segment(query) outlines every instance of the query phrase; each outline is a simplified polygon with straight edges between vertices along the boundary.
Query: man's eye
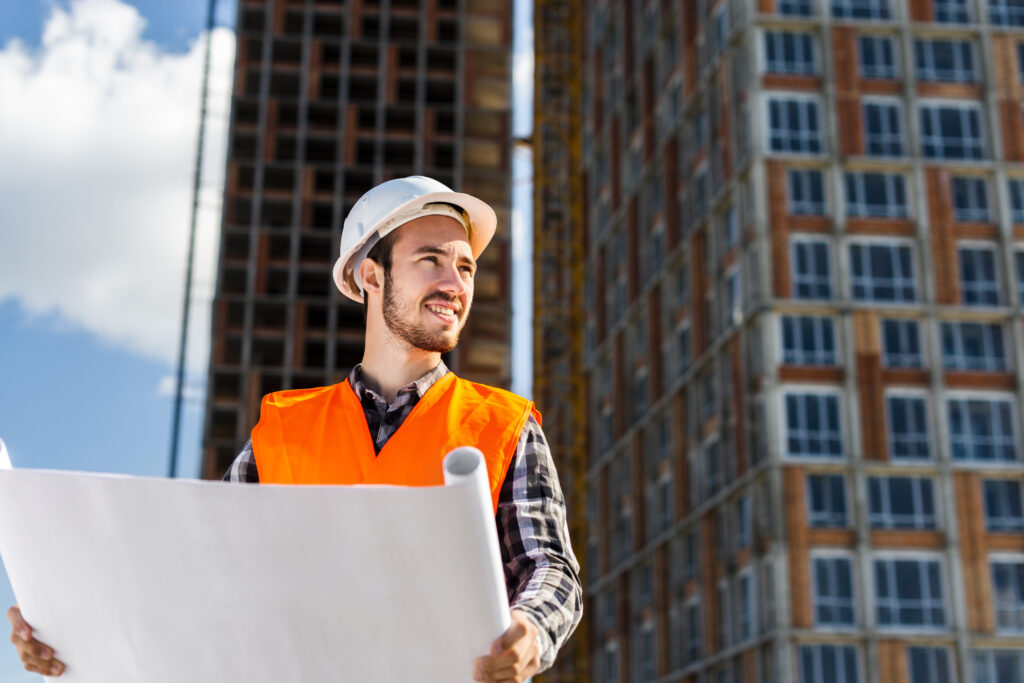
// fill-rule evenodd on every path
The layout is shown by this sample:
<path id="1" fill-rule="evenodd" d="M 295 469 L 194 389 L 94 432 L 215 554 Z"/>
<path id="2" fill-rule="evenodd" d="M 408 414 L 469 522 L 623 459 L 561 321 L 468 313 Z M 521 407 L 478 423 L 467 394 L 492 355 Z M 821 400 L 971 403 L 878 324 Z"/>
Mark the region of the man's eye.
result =
<path id="1" fill-rule="evenodd" d="M 461 268 L 462 272 L 463 272 L 469 275 L 473 275 L 474 271 L 472 267 L 470 266 L 462 266 Z"/>
<path id="2" fill-rule="evenodd" d="M 438 262 L 438 261 L 437 257 L 433 256 L 429 256 L 424 258 L 424 261 L 429 262 L 437 266 Z"/>

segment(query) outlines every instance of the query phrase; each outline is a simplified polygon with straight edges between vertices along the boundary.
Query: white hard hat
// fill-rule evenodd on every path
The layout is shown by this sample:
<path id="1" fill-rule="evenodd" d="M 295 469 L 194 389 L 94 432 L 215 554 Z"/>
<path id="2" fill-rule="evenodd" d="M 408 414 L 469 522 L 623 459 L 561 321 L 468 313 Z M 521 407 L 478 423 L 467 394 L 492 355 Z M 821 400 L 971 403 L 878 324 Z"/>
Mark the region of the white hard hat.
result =
<path id="1" fill-rule="evenodd" d="M 474 258 L 478 258 L 492 238 L 496 229 L 497 219 L 494 210 L 486 203 L 470 195 L 455 192 L 437 180 L 422 176 L 411 176 L 387 181 L 367 191 L 357 202 L 344 221 L 340 247 L 340 256 L 333 268 L 334 281 L 343 294 L 357 302 L 363 302 L 359 266 L 371 249 L 379 240 L 398 227 L 416 218 L 427 215 L 450 215 L 461 221 L 466 228 Z"/>

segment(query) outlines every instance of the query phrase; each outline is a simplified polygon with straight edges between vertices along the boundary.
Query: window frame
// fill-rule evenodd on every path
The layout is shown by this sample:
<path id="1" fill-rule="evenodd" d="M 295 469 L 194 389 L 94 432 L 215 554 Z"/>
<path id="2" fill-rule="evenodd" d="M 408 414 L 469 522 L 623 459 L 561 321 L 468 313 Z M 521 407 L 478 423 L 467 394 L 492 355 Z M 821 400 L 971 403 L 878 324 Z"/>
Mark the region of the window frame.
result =
<path id="1" fill-rule="evenodd" d="M 805 504 L 807 523 L 810 528 L 822 528 L 845 529 L 850 527 L 849 491 L 847 478 L 844 474 L 836 472 L 806 472 L 805 477 Z M 822 481 L 822 495 L 825 505 L 824 511 L 816 510 L 814 504 L 814 487 L 811 481 L 812 477 Z M 834 509 L 835 500 L 833 495 L 835 478 L 841 479 L 842 503 L 841 524 L 833 523 L 839 521 L 840 514 Z"/>
<path id="2" fill-rule="evenodd" d="M 874 157 L 881 157 L 896 158 L 905 156 L 903 109 L 901 100 L 895 98 L 881 97 L 865 97 L 861 102 L 863 121 L 862 131 L 865 154 Z M 881 128 L 876 131 L 872 130 L 871 121 L 873 108 L 878 110 L 878 122 Z"/>
<path id="3" fill-rule="evenodd" d="M 954 208 L 954 219 L 958 222 L 988 223 L 992 221 L 992 215 L 990 197 L 987 178 L 983 176 L 971 175 L 960 175 L 951 177 L 951 192 Z M 963 196 L 968 200 L 967 205 L 963 206 L 958 205 L 958 200 Z M 979 192 L 976 184 L 980 184 L 981 193 Z M 971 184 L 975 184 L 975 187 L 967 187 Z M 982 197 L 983 201 L 977 201 Z"/>
<path id="4" fill-rule="evenodd" d="M 1002 323 L 985 322 L 970 320 L 943 320 L 940 324 L 940 338 L 943 356 L 943 370 L 950 371 L 990 372 L 1007 372 L 1011 369 L 1006 346 L 1006 330 Z M 980 340 L 982 351 L 982 355 L 970 355 L 968 352 L 973 342 Z M 964 336 L 977 334 L 977 340 Z M 952 342 L 952 348 L 947 344 Z"/>
<path id="5" fill-rule="evenodd" d="M 763 113 L 765 124 L 765 153 L 771 155 L 786 155 L 812 157 L 821 156 L 827 153 L 824 139 L 822 109 L 820 96 L 780 91 L 772 91 L 764 97 Z M 781 123 L 795 113 L 798 120 L 795 130 L 783 125 L 776 129 L 772 125 L 774 104 L 779 106 L 779 119 Z M 791 104 L 798 108 L 794 111 L 782 111 L 783 104 L 787 110 Z M 815 120 L 814 125 L 810 125 L 811 119 Z"/>
<path id="6" fill-rule="evenodd" d="M 784 365 L 824 367 L 834 367 L 838 365 L 840 356 L 839 341 L 835 331 L 835 320 L 829 315 L 779 315 L 778 320 L 780 339 L 780 355 L 779 362 Z M 805 321 L 810 321 L 812 342 L 809 346 L 805 334 Z M 794 347 L 788 348 L 787 328 L 789 326 Z M 829 336 L 831 337 L 831 348 L 828 348 Z"/>
<path id="7" fill-rule="evenodd" d="M 831 240 L 826 238 L 800 235 L 792 235 L 790 239 L 789 249 L 790 263 L 791 293 L 792 298 L 807 301 L 830 301 L 835 299 L 835 293 L 834 275 L 836 269 L 833 259 Z M 802 274 L 798 271 L 798 249 L 804 248 L 809 262 L 819 267 L 818 257 L 816 253 L 818 247 L 824 247 L 825 264 L 828 272 L 824 277 L 820 273 Z M 816 295 L 808 296 L 800 296 L 799 291 L 801 286 L 806 287 Z M 820 291 L 828 288 L 827 296 L 816 296 Z M 822 281 L 827 278 L 827 282 Z"/>
<path id="8" fill-rule="evenodd" d="M 905 219 L 910 215 L 909 208 L 910 204 L 905 176 L 898 172 L 894 173 L 873 171 L 846 171 L 844 175 L 845 210 L 848 217 L 858 218 Z M 871 203 L 868 196 L 880 187 L 884 190 L 884 203 Z M 899 201 L 902 194 L 902 203 Z"/>
<path id="9" fill-rule="evenodd" d="M 992 605 L 995 628 L 996 633 L 1000 635 L 1024 635 L 1024 554 L 1018 553 L 990 553 L 988 557 L 992 590 Z M 1006 567 L 1019 575 L 1010 577 L 1011 584 L 1010 589 L 1013 594 L 1010 601 L 1000 601 L 1001 593 L 998 588 L 997 567 Z M 1013 613 L 1015 624 L 1010 626 L 1001 626 L 1001 613 Z"/>
<path id="10" fill-rule="evenodd" d="M 915 551 L 874 552 L 871 557 L 872 577 L 872 595 L 876 628 L 887 633 L 929 633 L 944 632 L 950 629 L 951 615 L 947 597 L 948 593 L 945 562 L 942 554 L 937 552 Z M 911 624 L 899 622 L 883 623 L 881 617 L 882 609 L 888 609 L 897 617 L 903 609 L 914 609 L 914 607 L 904 607 L 903 602 L 919 602 L 923 621 L 928 612 L 937 608 L 932 604 L 937 599 L 925 596 L 931 583 L 926 566 L 933 563 L 937 566 L 941 600 L 942 624 L 927 623 Z M 921 592 L 922 597 L 918 599 L 911 598 L 901 599 L 897 593 L 899 585 L 895 575 L 897 562 L 915 562 L 918 566 L 917 585 Z M 879 576 L 878 569 L 879 563 L 885 563 L 891 567 L 887 572 L 887 581 L 892 583 L 886 588 L 889 596 L 882 598 L 877 581 Z"/>
<path id="11" fill-rule="evenodd" d="M 819 216 L 826 215 L 828 204 L 824 177 L 825 171 L 818 168 L 795 167 L 787 169 L 787 210 L 790 215 L 813 216 Z M 819 189 L 822 198 L 818 202 L 814 196 Z M 795 198 L 796 193 L 802 194 L 802 198 Z M 817 179 L 816 184 L 811 177 L 816 175 Z"/>
<path id="12" fill-rule="evenodd" d="M 811 590 L 811 602 L 813 625 L 814 630 L 846 632 L 858 630 L 860 622 L 858 605 L 856 565 L 853 554 L 848 551 L 829 549 L 815 549 L 809 555 Z M 839 584 L 834 563 L 846 562 L 850 589 L 850 596 L 833 595 L 819 596 L 818 561 L 826 562 L 830 585 L 835 590 Z M 830 610 L 835 611 L 849 609 L 850 621 L 820 621 L 819 616 L 819 604 L 823 598 Z"/>
<path id="13" fill-rule="evenodd" d="M 787 460 L 800 460 L 814 462 L 830 462 L 841 461 L 847 458 L 843 420 L 843 398 L 841 390 L 813 385 L 786 385 L 785 390 L 780 392 L 785 428 L 781 430 L 783 442 L 781 451 Z M 815 441 L 821 442 L 821 450 L 813 455 L 806 452 L 791 453 L 789 445 L 793 440 L 800 441 L 805 448 Z M 809 427 L 808 400 L 814 398 L 816 417 L 822 426 L 813 433 Z M 797 400 L 797 418 L 803 423 L 794 428 L 789 422 L 789 401 L 791 397 Z M 830 402 L 834 402 L 836 425 L 834 430 L 827 426 L 832 408 Z M 832 452 L 831 447 L 833 442 L 838 444 L 838 452 Z M 796 436 L 790 436 L 795 430 Z"/>
<path id="14" fill-rule="evenodd" d="M 868 515 L 870 529 L 910 531 L 935 531 L 940 529 L 940 519 L 935 480 L 929 476 L 883 475 L 872 474 L 867 477 L 868 495 Z M 911 498 L 914 509 L 909 515 L 911 525 L 901 524 L 899 520 L 907 515 L 896 515 L 892 509 L 895 496 L 892 487 L 894 480 L 908 480 L 911 488 Z M 881 510 L 875 510 L 875 491 L 877 485 L 880 496 Z M 931 502 L 930 514 L 924 506 L 926 488 Z"/>
<path id="15" fill-rule="evenodd" d="M 925 346 L 922 342 L 923 333 L 920 320 L 911 318 L 890 318 L 881 318 L 881 328 L 883 359 L 883 366 L 889 368 L 902 368 L 921 369 L 926 367 Z M 891 362 L 898 359 L 910 359 L 913 355 L 905 351 L 890 352 L 885 344 L 888 338 L 887 331 L 887 323 L 892 323 L 899 326 L 897 335 L 900 339 L 901 343 L 905 341 L 909 344 L 910 338 L 906 331 L 910 325 L 916 328 L 917 356 L 920 362 L 916 364 L 909 362 Z"/>
<path id="16" fill-rule="evenodd" d="M 874 306 L 903 305 L 919 302 L 919 287 L 917 279 L 917 257 L 916 246 L 912 240 L 896 238 L 857 238 L 846 241 L 845 256 L 848 260 L 850 299 L 856 302 L 868 303 Z M 890 266 L 894 272 L 889 286 L 883 278 L 881 285 L 874 282 L 882 276 L 876 277 L 872 271 L 871 250 L 879 247 L 889 249 Z M 855 271 L 854 249 L 864 249 L 867 253 L 861 262 L 868 267 L 868 271 L 859 275 Z M 902 250 L 906 250 L 910 270 L 909 274 L 895 272 L 902 269 Z M 880 298 L 875 291 L 888 287 L 893 290 L 893 298 Z M 858 288 L 864 292 L 858 297 Z M 909 287 L 910 297 L 906 296 Z"/>
<path id="17" fill-rule="evenodd" d="M 1019 533 L 1024 532 L 1024 488 L 1020 479 L 996 478 L 986 478 L 981 480 L 982 498 L 984 507 L 985 529 L 987 533 Z M 993 510 L 990 504 L 990 485 L 998 488 L 994 491 L 995 497 L 998 501 L 998 510 Z M 1016 489 L 1016 507 L 1022 511 L 1016 516 L 1012 514 L 1013 503 L 1009 490 Z"/>
<path id="18" fill-rule="evenodd" d="M 885 406 L 888 452 L 889 457 L 892 461 L 904 464 L 928 464 L 934 462 L 935 451 L 932 439 L 930 419 L 931 409 L 928 392 L 922 391 L 914 391 L 902 390 L 885 391 Z M 924 427 L 923 431 L 907 432 L 910 436 L 901 436 L 902 440 L 907 441 L 912 446 L 924 443 L 927 450 L 927 456 L 918 456 L 897 455 L 897 433 L 895 427 L 894 405 L 895 401 L 911 401 L 923 404 Z M 917 416 L 907 421 L 916 423 Z"/>
<path id="19" fill-rule="evenodd" d="M 988 158 L 987 135 L 983 119 L 981 104 L 975 101 L 935 100 L 918 101 L 921 148 L 921 156 L 926 159 L 949 160 L 982 160 Z M 941 129 L 942 111 L 955 111 L 958 115 L 961 134 L 956 138 L 948 136 Z M 976 124 L 978 131 L 978 138 L 969 138 L 965 133 L 970 130 L 972 123 Z M 963 153 L 957 156 L 947 152 L 958 147 Z M 927 129 L 933 130 L 928 134 Z"/>
<path id="20" fill-rule="evenodd" d="M 991 243 L 965 240 L 956 243 L 959 282 L 961 295 L 961 301 L 964 306 L 977 307 L 1000 307 L 1003 301 L 998 253 L 998 247 Z M 987 264 L 978 263 L 986 257 L 991 261 L 992 280 L 976 279 L 969 282 L 966 278 L 969 268 L 976 274 L 986 269 Z M 968 259 L 973 263 L 967 263 Z"/>
<path id="21" fill-rule="evenodd" d="M 945 393 L 944 404 L 950 449 L 950 458 L 954 465 L 963 466 L 975 466 L 982 465 L 987 468 L 1010 467 L 1017 467 L 1021 462 L 1018 451 L 1019 436 L 1016 422 L 1018 413 L 1015 394 L 1007 392 L 957 391 Z M 980 437 L 970 432 L 974 422 L 970 415 L 960 417 L 962 425 L 968 429 L 964 434 L 958 435 L 954 433 L 954 419 L 952 414 L 954 406 L 961 412 L 965 405 L 974 402 L 988 405 L 990 412 L 988 418 L 991 426 L 999 425 L 1010 429 L 1008 434 L 1004 431 L 980 436 L 991 443 L 989 447 L 994 451 L 991 459 L 977 457 L 974 453 L 979 446 L 976 442 Z M 1000 425 L 1003 421 L 998 412 L 999 407 L 1005 403 L 1008 416 L 1007 425 Z M 961 447 L 966 454 L 963 458 L 956 455 L 959 443 L 965 443 Z M 999 453 L 1005 451 L 1011 453 L 1013 457 L 1008 459 L 1000 457 Z"/>
<path id="22" fill-rule="evenodd" d="M 915 38 L 914 42 L 915 74 L 918 81 L 936 83 L 977 83 L 979 79 L 977 52 L 973 41 L 944 38 Z M 950 67 L 939 66 L 937 62 L 945 56 L 935 52 L 946 48 L 950 50 L 949 56 L 954 64 Z"/>
<path id="23" fill-rule="evenodd" d="M 859 34 L 857 43 L 858 57 L 858 72 L 861 78 L 869 79 L 890 80 L 899 79 L 901 72 L 900 55 L 895 43 L 897 39 L 891 35 L 869 34 Z M 867 52 L 865 48 L 870 45 L 872 65 L 867 65 L 865 58 Z M 891 58 L 891 62 L 886 61 Z"/>
<path id="24" fill-rule="evenodd" d="M 808 32 L 781 30 L 763 30 L 763 47 L 764 73 L 790 75 L 817 75 L 819 71 L 817 52 L 814 35 Z M 791 42 L 792 61 L 788 60 L 786 47 L 787 37 Z"/>

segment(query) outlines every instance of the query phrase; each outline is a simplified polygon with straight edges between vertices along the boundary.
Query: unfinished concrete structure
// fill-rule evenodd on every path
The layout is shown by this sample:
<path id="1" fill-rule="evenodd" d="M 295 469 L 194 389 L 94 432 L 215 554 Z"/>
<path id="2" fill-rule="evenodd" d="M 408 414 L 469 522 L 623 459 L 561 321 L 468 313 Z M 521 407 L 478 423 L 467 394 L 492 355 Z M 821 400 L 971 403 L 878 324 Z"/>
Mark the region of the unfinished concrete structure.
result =
<path id="1" fill-rule="evenodd" d="M 344 216 L 362 193 L 386 179 L 421 173 L 488 201 L 498 213 L 498 233 L 480 261 L 473 311 L 457 350 L 444 359 L 461 376 L 503 387 L 510 383 L 509 273 L 511 0 L 238 0 L 237 52 L 219 266 L 213 310 L 212 344 L 205 419 L 203 476 L 219 478 L 238 452 L 258 418 L 259 400 L 270 391 L 327 384 L 342 380 L 362 355 L 363 310 L 336 291 L 331 275 Z"/>
<path id="2" fill-rule="evenodd" d="M 587 0 L 584 11 L 583 164 L 586 210 L 585 360 L 588 389 L 587 534 L 573 539 L 585 565 L 590 673 L 555 671 L 566 680 L 817 683 L 966 681 L 1012 683 L 1024 680 L 1024 527 L 1021 505 L 1024 255 L 1024 5 L 1009 0 Z"/>

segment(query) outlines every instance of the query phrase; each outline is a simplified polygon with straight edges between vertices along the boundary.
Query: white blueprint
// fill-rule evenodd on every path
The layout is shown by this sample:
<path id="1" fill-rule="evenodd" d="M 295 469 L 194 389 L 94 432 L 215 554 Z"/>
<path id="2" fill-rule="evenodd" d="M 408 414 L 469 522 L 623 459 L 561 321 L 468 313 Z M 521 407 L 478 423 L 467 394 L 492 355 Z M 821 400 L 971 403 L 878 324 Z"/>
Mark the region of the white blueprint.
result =
<path id="1" fill-rule="evenodd" d="M 491 644 L 509 626 L 509 613 L 483 459 L 472 449 L 458 449 L 445 460 L 445 486 L 421 488 L 390 487 L 265 486 L 0 468 L 0 552 L 24 617 L 67 665 L 65 683 L 213 683 L 250 682 L 455 683 L 472 681 L 474 658 L 487 654 Z"/>

